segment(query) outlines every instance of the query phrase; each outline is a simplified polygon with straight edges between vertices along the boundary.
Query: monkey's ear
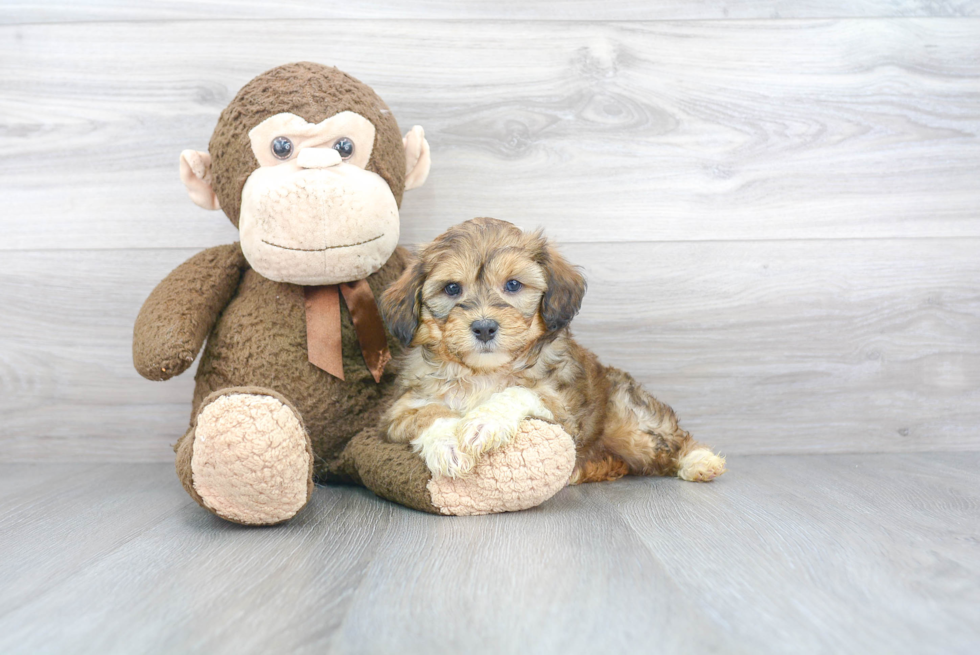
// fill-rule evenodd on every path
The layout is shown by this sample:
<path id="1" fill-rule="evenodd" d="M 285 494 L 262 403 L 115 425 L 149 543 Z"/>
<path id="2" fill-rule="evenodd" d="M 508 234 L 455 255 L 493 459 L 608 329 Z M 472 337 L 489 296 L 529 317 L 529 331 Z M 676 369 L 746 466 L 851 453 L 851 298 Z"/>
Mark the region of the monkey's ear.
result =
<path id="1" fill-rule="evenodd" d="M 406 347 L 410 344 L 418 327 L 421 302 L 421 292 L 425 277 L 420 260 L 407 267 L 401 276 L 382 295 L 380 305 L 381 314 L 391 333 Z"/>
<path id="2" fill-rule="evenodd" d="M 421 186 L 426 180 L 429 173 L 431 162 L 429 146 L 424 136 L 423 127 L 415 125 L 403 138 L 406 156 L 406 166 L 405 189 L 410 190 Z"/>
<path id="3" fill-rule="evenodd" d="M 543 249 L 542 264 L 545 272 L 547 287 L 541 301 L 541 314 L 547 329 L 553 331 L 566 327 L 580 309 L 587 287 L 586 281 L 579 268 L 571 265 L 551 244 L 546 242 Z"/>
<path id="4" fill-rule="evenodd" d="M 211 170 L 211 158 L 210 153 L 185 149 L 180 155 L 180 178 L 187 188 L 188 194 L 193 202 L 204 209 L 213 210 L 220 209 L 219 201 L 212 187 Z"/>

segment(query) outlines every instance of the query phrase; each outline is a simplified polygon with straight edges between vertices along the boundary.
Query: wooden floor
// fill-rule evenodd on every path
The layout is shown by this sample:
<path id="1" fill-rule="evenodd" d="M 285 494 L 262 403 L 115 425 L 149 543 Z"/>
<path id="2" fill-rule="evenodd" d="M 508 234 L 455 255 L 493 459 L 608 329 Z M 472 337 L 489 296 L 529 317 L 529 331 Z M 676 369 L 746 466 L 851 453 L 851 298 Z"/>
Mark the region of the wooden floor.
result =
<path id="1" fill-rule="evenodd" d="M 11 464 L 0 466 L 0 637 L 1 653 L 635 653 L 973 653 L 980 645 L 980 453 L 735 456 L 728 475 L 707 486 L 666 479 L 633 479 L 567 489 L 536 510 L 492 517 L 448 518 L 422 514 L 381 501 L 360 488 L 318 488 L 310 505 L 293 523 L 259 530 L 224 523 L 198 508 L 180 489 L 170 466 L 158 463 L 82 465 Z"/>

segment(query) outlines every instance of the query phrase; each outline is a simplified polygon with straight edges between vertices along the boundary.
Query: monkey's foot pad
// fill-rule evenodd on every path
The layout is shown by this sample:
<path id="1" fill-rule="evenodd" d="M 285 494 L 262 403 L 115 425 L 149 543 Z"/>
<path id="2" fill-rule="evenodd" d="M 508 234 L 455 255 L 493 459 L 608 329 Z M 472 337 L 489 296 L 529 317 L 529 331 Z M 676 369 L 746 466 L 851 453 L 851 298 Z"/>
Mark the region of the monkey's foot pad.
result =
<path id="1" fill-rule="evenodd" d="M 526 419 L 520 425 L 517 434 L 509 444 L 484 455 L 468 475 L 458 478 L 435 476 L 427 484 L 433 505 L 446 515 L 477 515 L 521 510 L 536 506 L 549 499 L 567 484 L 575 463 L 575 446 L 568 434 L 559 426 L 536 419 Z"/>
<path id="2" fill-rule="evenodd" d="M 228 394 L 216 398 L 200 412 L 196 427 L 191 464 L 194 489 L 207 507 L 223 518 L 243 524 L 258 525 L 279 523 L 292 517 L 307 503 L 312 490 L 311 477 L 312 455 L 306 433 L 298 417 L 290 408 L 271 396 L 247 394 Z"/>

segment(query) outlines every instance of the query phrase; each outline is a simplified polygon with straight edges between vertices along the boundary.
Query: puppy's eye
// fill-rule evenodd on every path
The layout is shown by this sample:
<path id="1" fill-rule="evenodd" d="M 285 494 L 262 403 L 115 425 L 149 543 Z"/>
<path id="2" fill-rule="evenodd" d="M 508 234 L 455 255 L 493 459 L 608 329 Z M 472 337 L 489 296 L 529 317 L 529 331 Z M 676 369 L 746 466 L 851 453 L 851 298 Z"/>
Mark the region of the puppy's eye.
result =
<path id="1" fill-rule="evenodd" d="M 455 282 L 451 282 L 444 287 L 444 291 L 448 296 L 453 297 L 460 295 L 462 289 L 460 284 Z"/>
<path id="2" fill-rule="evenodd" d="M 523 284 L 519 281 L 514 279 L 510 279 L 512 280 L 507 281 L 504 287 L 507 292 L 511 293 L 515 293 L 519 291 L 523 288 Z"/>
<path id="3" fill-rule="evenodd" d="M 342 137 L 332 146 L 341 156 L 344 160 L 348 159 L 353 155 L 354 149 L 354 145 L 350 138 Z"/>
<path id="4" fill-rule="evenodd" d="M 271 144 L 271 148 L 274 156 L 278 159 L 283 160 L 289 159 L 293 152 L 293 144 L 289 138 L 282 136 L 274 138 Z"/>

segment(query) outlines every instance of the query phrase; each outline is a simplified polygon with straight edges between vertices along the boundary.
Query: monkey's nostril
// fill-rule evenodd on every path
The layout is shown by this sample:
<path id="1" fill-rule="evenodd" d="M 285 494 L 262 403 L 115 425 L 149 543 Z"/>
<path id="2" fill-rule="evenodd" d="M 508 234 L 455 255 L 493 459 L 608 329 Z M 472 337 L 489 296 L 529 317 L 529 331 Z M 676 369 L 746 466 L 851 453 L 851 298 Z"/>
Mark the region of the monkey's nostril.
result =
<path id="1" fill-rule="evenodd" d="M 498 330 L 499 325 L 496 321 L 487 319 L 481 319 L 471 323 L 471 330 L 478 340 L 482 342 L 487 342 L 494 339 Z"/>

